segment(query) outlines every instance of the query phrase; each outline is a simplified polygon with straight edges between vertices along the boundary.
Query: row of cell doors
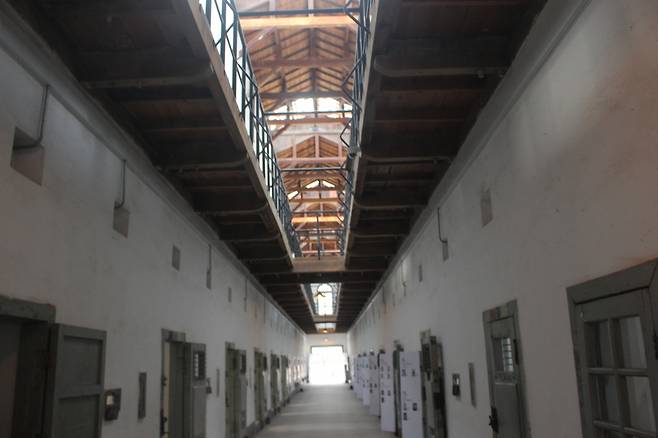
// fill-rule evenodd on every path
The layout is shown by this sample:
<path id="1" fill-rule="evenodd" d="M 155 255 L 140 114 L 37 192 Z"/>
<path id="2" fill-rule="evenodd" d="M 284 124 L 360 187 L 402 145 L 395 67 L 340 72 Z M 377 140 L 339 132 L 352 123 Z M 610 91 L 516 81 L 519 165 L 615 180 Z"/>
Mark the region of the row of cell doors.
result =
<path id="1" fill-rule="evenodd" d="M 352 365 L 353 374 L 352 385 L 357 396 L 369 409 L 370 414 L 380 416 L 381 431 L 394 432 L 398 435 L 406 438 L 433 437 L 445 437 L 445 398 L 443 382 L 443 360 L 441 346 L 429 331 L 421 333 L 421 351 L 406 352 L 398 344 L 392 352 L 385 351 L 365 353 L 353 358 Z"/>
<path id="2" fill-rule="evenodd" d="M 657 438 L 658 388 L 658 262 L 651 262 L 568 288 L 567 292 L 578 386 L 574 392 L 580 399 L 583 438 Z M 353 389 L 372 414 L 380 416 L 381 430 L 393 432 L 404 438 L 430 438 L 446 436 L 444 379 L 441 347 L 428 332 L 421 335 L 421 351 L 407 352 L 398 344 L 392 352 L 364 353 L 351 360 Z M 523 358 L 518 320 L 520 308 L 514 301 L 483 313 L 490 405 L 488 423 L 494 438 L 530 438 L 530 426 L 527 416 L 524 385 Z M 469 388 L 475 403 L 474 388 Z"/>
<path id="3" fill-rule="evenodd" d="M 254 372 L 253 377 L 254 407 L 256 427 L 260 428 L 269 420 L 270 416 L 277 412 L 288 399 L 290 390 L 289 363 L 287 356 L 272 354 L 268 355 L 256 349 L 254 353 Z M 247 366 L 247 351 L 237 349 L 230 343 L 226 350 L 226 393 L 226 438 L 241 438 L 247 434 L 247 392 L 249 385 Z"/>

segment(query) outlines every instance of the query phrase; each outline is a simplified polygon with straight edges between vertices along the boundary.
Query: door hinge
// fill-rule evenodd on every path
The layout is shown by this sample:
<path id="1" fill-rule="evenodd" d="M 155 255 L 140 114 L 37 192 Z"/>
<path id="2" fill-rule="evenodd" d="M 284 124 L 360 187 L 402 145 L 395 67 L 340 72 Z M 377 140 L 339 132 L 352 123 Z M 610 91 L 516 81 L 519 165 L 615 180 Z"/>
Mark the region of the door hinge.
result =
<path id="1" fill-rule="evenodd" d="M 655 358 L 658 359 L 658 334 L 654 333 L 653 335 L 654 353 Z"/>

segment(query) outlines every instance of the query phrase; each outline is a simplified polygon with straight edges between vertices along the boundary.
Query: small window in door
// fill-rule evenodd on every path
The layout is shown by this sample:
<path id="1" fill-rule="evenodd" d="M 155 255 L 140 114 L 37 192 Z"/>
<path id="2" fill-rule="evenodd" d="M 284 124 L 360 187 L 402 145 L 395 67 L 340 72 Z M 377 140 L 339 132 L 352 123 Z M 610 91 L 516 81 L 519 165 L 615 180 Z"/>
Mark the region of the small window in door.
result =
<path id="1" fill-rule="evenodd" d="M 658 362 L 655 349 L 656 327 L 655 315 L 658 288 L 655 279 L 655 263 L 644 265 L 569 288 L 573 337 L 576 360 L 584 437 L 633 437 L 657 437 L 657 414 Z"/>

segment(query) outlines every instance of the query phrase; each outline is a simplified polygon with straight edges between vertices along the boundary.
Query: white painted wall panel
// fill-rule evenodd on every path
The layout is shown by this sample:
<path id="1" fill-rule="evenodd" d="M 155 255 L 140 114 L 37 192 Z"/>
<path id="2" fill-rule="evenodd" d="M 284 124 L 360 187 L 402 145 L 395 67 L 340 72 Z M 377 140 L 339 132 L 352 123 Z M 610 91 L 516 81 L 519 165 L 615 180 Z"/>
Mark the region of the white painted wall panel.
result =
<path id="1" fill-rule="evenodd" d="M 56 306 L 57 322 L 107 331 L 105 386 L 121 388 L 125 396 L 118 421 L 103 423 L 103 437 L 157 436 L 159 429 L 161 356 L 161 332 L 162 328 L 184 332 L 190 341 L 206 344 L 208 374 L 215 390 L 216 368 L 220 368 L 220 392 L 208 396 L 207 436 L 224 436 L 224 365 L 225 341 L 248 351 L 248 368 L 253 369 L 253 348 L 303 358 L 304 335 L 262 296 L 257 286 L 202 224 L 182 201 L 152 167 L 146 166 L 142 152 L 80 91 L 67 74 L 30 40 L 13 28 L 14 22 L 3 17 L 0 31 L 0 205 L 0 294 Z M 44 132 L 45 163 L 43 184 L 38 186 L 9 167 L 14 129 L 16 126 L 35 137 L 43 84 L 47 81 L 51 86 Z M 126 207 L 131 211 L 128 239 L 112 229 L 113 205 L 120 192 L 121 157 L 128 156 Z M 146 419 L 137 421 L 138 372 L 148 372 Z M 205 284 L 209 242 L 213 245 L 212 258 L 213 286 L 209 291 Z M 180 248 L 182 256 L 180 272 L 170 267 L 172 244 Z M 248 423 L 254 421 L 253 385 L 249 385 Z M 232 302 L 228 300 L 228 288 L 232 288 Z"/>
<path id="2" fill-rule="evenodd" d="M 409 351 L 420 349 L 419 332 L 430 328 L 443 345 L 446 377 L 456 373 L 467 376 L 469 362 L 475 363 L 476 407 L 465 397 L 446 396 L 448 435 L 462 437 L 489 436 L 489 405 L 482 312 L 514 299 L 518 300 L 529 420 L 533 438 L 581 437 L 581 425 L 566 294 L 566 287 L 658 257 L 658 124 L 655 119 L 658 112 L 658 3 L 652 0 L 596 0 L 590 2 L 537 70 L 525 83 L 514 66 L 488 106 L 502 109 L 510 101 L 509 110 L 491 119 L 485 109 L 464 152 L 469 155 L 457 160 L 468 164 L 435 193 L 425 219 L 414 228 L 415 235 L 395 262 L 377 295 L 349 333 L 350 351 L 365 351 L 382 347 L 390 351 L 396 339 Z M 564 22 L 548 23 L 543 15 L 538 22 L 542 34 L 531 37 L 515 62 L 528 72 L 540 54 L 533 41 L 552 37 Z M 482 190 L 491 190 L 494 220 L 482 228 L 479 201 Z M 436 211 L 440 204 L 442 230 L 449 243 L 450 259 L 442 262 Z M 567 9 L 580 2 L 557 0 L 547 2 L 547 10 Z M 423 263 L 424 281 L 411 274 Z"/>

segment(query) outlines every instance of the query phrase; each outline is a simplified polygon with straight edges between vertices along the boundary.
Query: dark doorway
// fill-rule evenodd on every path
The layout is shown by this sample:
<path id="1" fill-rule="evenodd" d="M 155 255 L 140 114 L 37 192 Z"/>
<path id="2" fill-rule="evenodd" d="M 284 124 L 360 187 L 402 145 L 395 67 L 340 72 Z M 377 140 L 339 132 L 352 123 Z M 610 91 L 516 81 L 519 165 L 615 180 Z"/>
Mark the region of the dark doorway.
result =
<path id="1" fill-rule="evenodd" d="M 101 436 L 106 333 L 102 331 L 53 323 L 56 310 L 51 306 L 0 297 L 0 394 L 0 435 L 18 438 L 42 436 L 57 438 L 79 437 L 84 438 L 97 438 Z"/>

